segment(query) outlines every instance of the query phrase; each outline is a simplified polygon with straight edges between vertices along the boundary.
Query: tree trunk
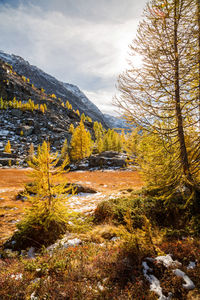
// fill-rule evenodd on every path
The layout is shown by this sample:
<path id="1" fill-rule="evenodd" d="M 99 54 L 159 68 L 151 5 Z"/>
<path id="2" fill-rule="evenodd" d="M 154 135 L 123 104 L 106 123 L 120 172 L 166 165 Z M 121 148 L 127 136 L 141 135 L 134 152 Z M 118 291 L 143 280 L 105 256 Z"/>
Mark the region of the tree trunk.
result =
<path id="1" fill-rule="evenodd" d="M 198 30 L 198 96 L 199 112 L 199 133 L 200 131 L 200 0 L 197 0 L 197 14 Z"/>
<path id="2" fill-rule="evenodd" d="M 174 44 L 175 64 L 174 63 L 175 70 L 174 68 L 175 74 L 175 80 L 174 84 L 175 90 L 175 105 L 177 124 L 178 134 L 178 138 L 180 149 L 180 157 L 184 175 L 185 175 L 187 182 L 190 184 L 192 180 L 192 176 L 191 176 L 189 163 L 188 159 L 188 155 L 185 142 L 185 137 L 183 127 L 183 121 L 181 109 L 180 98 L 180 86 L 179 82 L 180 82 L 179 67 L 179 63 L 178 42 L 178 13 L 177 13 L 179 9 L 179 0 L 174 0 Z"/>

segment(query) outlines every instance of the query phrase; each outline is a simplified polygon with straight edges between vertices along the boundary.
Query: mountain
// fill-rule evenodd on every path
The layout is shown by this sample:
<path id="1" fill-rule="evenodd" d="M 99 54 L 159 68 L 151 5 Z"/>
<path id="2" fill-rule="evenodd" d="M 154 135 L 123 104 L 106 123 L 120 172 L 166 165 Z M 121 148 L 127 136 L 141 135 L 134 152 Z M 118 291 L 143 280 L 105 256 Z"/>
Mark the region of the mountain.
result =
<path id="1" fill-rule="evenodd" d="M 46 73 L 37 67 L 32 65 L 21 57 L 13 54 L 12 55 L 4 53 L 3 51 L 0 51 L 0 59 L 1 59 L 11 65 L 16 72 L 20 75 L 29 78 L 31 83 L 38 88 L 43 88 L 47 94 L 56 94 L 57 98 L 61 98 L 65 102 L 67 99 L 72 105 L 73 109 L 77 110 L 78 109 L 80 113 L 84 113 L 90 117 L 94 121 L 101 122 L 104 127 L 107 128 L 107 123 L 102 112 L 98 109 L 96 105 L 92 103 L 78 87 L 72 84 L 62 82 L 58 80 L 54 77 Z"/>
<path id="2" fill-rule="evenodd" d="M 60 100 L 55 96 L 47 94 L 43 90 L 39 89 L 23 76 L 19 75 L 11 65 L 0 59 L 0 165 L 23 165 L 28 153 L 31 143 L 33 143 L 36 147 L 44 140 L 49 140 L 53 150 L 60 150 L 66 138 L 69 142 L 71 138 L 71 134 L 69 130 L 70 124 L 73 124 L 75 128 L 80 122 L 80 115 L 72 109 L 65 106 L 61 99 Z M 85 120 L 85 126 L 93 135 L 93 123 L 90 118 Z M 4 153 L 4 147 L 9 140 L 12 148 L 12 153 L 10 154 Z"/>
<path id="3" fill-rule="evenodd" d="M 110 128 L 119 129 L 130 129 L 131 127 L 131 125 L 126 122 L 126 120 L 121 117 L 116 117 L 109 114 L 104 114 L 104 119 L 105 117 L 106 122 Z"/>

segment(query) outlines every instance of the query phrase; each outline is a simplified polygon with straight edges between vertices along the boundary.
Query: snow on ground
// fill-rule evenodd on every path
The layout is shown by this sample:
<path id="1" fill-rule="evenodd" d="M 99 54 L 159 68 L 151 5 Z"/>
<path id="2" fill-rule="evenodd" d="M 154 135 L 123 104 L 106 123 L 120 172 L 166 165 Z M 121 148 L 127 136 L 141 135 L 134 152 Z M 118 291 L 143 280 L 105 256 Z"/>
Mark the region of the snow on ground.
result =
<path id="1" fill-rule="evenodd" d="M 182 271 L 180 269 L 177 269 L 173 270 L 173 272 L 176 276 L 181 277 L 182 277 L 182 278 L 185 282 L 185 284 L 183 284 L 183 287 L 186 289 L 190 290 L 195 288 L 195 286 L 191 279 Z"/>
<path id="2" fill-rule="evenodd" d="M 196 262 L 190 262 L 188 266 L 187 265 L 187 269 L 194 269 L 196 266 Z"/>
<path id="3" fill-rule="evenodd" d="M 144 276 L 146 279 L 150 284 L 150 290 L 155 292 L 159 297 L 159 300 L 170 300 L 172 296 L 172 293 L 169 293 L 168 296 L 163 295 L 161 285 L 160 287 L 160 282 L 153 274 L 149 274 L 149 272 L 153 272 L 153 271 L 148 265 L 146 261 L 142 262 Z M 159 256 L 154 259 L 155 258 L 146 258 L 147 261 L 153 262 L 155 261 L 162 264 L 167 268 L 171 267 L 172 268 L 179 266 L 183 265 L 182 264 L 176 260 L 174 261 L 171 256 L 169 254 L 165 256 Z M 195 288 L 195 286 L 191 279 L 182 271 L 177 268 L 171 271 L 177 276 L 182 278 L 185 282 L 183 285 L 184 288 L 190 290 Z M 196 266 L 195 262 L 190 262 L 190 263 L 187 268 L 188 269 L 192 269 Z"/>
<path id="4" fill-rule="evenodd" d="M 181 263 L 176 260 L 175 262 L 169 254 L 165 256 L 159 256 L 155 258 L 156 261 L 163 264 L 164 266 L 168 268 L 168 267 L 172 267 L 181 266 Z"/>
<path id="5" fill-rule="evenodd" d="M 142 264 L 143 268 L 143 272 L 144 276 L 145 277 L 148 282 L 149 280 L 150 286 L 150 290 L 155 292 L 159 297 L 159 300 L 170 300 L 172 295 L 170 292 L 167 298 L 164 294 L 163 296 L 161 285 L 160 287 L 160 282 L 154 275 L 150 274 L 148 274 L 148 272 L 152 272 L 152 269 L 148 266 L 147 262 L 143 261 Z"/>
<path id="6" fill-rule="evenodd" d="M 0 189 L 0 193 L 3 193 L 12 191 L 16 191 L 21 190 L 21 188 L 11 187 L 7 188 Z"/>
<path id="7" fill-rule="evenodd" d="M 66 205 L 70 207 L 73 211 L 78 212 L 82 212 L 87 213 L 85 212 L 90 212 L 94 211 L 98 203 L 102 201 L 104 199 L 106 200 L 118 197 L 120 194 L 121 193 L 116 194 L 106 195 L 100 192 L 96 193 L 79 193 L 73 196 L 70 196 L 69 194 L 69 199 L 66 203 Z"/>

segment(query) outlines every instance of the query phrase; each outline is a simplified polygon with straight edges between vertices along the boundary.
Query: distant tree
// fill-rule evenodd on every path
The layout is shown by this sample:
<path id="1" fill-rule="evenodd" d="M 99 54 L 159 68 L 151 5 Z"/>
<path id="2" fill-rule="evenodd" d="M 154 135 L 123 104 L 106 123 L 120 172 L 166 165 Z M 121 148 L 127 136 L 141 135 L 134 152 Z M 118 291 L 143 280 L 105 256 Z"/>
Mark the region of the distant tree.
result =
<path id="1" fill-rule="evenodd" d="M 22 76 L 22 79 L 25 83 L 26 81 L 26 77 L 24 76 Z"/>
<path id="2" fill-rule="evenodd" d="M 34 144 L 32 143 L 31 142 L 28 153 L 28 158 L 27 159 L 28 161 L 32 161 L 32 160 L 34 156 Z"/>
<path id="3" fill-rule="evenodd" d="M 92 123 L 92 119 L 88 116 L 87 115 L 85 120 L 88 122 Z"/>
<path id="4" fill-rule="evenodd" d="M 73 123 L 71 123 L 69 129 L 69 131 L 72 135 L 74 131 L 74 127 Z"/>
<path id="5" fill-rule="evenodd" d="M 101 138 L 100 138 L 97 143 L 97 149 L 98 153 L 101 153 L 102 152 L 104 147 L 103 143 L 103 139 Z"/>
<path id="6" fill-rule="evenodd" d="M 54 99 L 56 99 L 57 98 L 55 94 L 51 94 L 50 97 Z"/>
<path id="7" fill-rule="evenodd" d="M 4 109 L 4 102 L 2 96 L 0 99 L 0 109 Z"/>
<path id="8" fill-rule="evenodd" d="M 73 133 L 71 140 L 71 145 L 70 143 L 71 148 L 70 155 L 73 161 L 74 160 L 80 160 L 91 155 L 92 149 L 92 141 L 91 137 L 90 132 L 85 129 L 83 121 L 81 119 L 79 126 L 77 126 Z"/>
<path id="9" fill-rule="evenodd" d="M 140 136 L 138 132 L 139 131 L 137 127 L 136 129 L 132 130 L 133 131 L 125 136 L 124 135 L 122 136 L 123 148 L 127 153 L 127 154 L 132 156 L 132 155 L 136 156 L 137 154 L 137 146 L 139 139 Z"/>
<path id="10" fill-rule="evenodd" d="M 65 139 L 61 150 L 61 155 L 60 157 L 61 159 L 66 161 L 66 164 L 70 163 L 69 162 L 68 147 L 68 143 L 67 139 Z"/>
<path id="11" fill-rule="evenodd" d="M 44 106 L 44 110 L 47 111 L 47 106 L 45 102 L 43 105 Z"/>
<path id="12" fill-rule="evenodd" d="M 4 148 L 4 152 L 9 153 L 11 153 L 11 145 L 9 139 L 5 147 Z"/>
<path id="13" fill-rule="evenodd" d="M 40 104 L 40 110 L 44 115 L 45 109 L 43 104 Z"/>
<path id="14" fill-rule="evenodd" d="M 70 104 L 68 100 L 66 102 L 66 106 L 68 110 L 71 110 L 72 109 L 72 105 Z"/>
<path id="15" fill-rule="evenodd" d="M 103 151 L 108 151 L 112 150 L 112 143 L 111 136 L 107 133 L 106 133 L 103 138 Z"/>
<path id="16" fill-rule="evenodd" d="M 93 127 L 95 138 L 95 148 L 97 149 L 98 153 L 101 153 L 105 147 L 104 146 L 103 136 L 104 134 L 103 128 L 101 123 L 98 123 L 96 120 L 93 125 Z"/>
<path id="17" fill-rule="evenodd" d="M 84 123 L 86 119 L 86 117 L 84 113 L 83 112 L 81 115 L 81 119 Z"/>

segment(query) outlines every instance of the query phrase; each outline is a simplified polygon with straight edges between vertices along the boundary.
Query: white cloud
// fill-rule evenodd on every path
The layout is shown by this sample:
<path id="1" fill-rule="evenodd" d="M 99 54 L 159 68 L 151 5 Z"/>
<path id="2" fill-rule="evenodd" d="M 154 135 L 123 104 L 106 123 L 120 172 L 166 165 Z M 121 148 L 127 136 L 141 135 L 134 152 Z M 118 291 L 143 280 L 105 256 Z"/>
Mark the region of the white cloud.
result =
<path id="1" fill-rule="evenodd" d="M 36 65 L 60 80 L 78 85 L 82 89 L 87 91 L 86 93 L 92 101 L 100 107 L 109 108 L 111 104 L 107 105 L 107 103 L 111 103 L 115 90 L 116 78 L 126 67 L 126 62 L 128 46 L 134 37 L 137 27 L 138 19 L 125 17 L 130 13 L 127 8 L 130 3 L 139 4 L 130 0 L 126 0 L 124 5 L 121 4 L 125 15 L 120 20 L 120 8 L 113 4 L 122 2 L 116 1 L 107 1 L 101 0 L 99 6 L 100 9 L 99 14 L 95 6 L 94 1 L 89 0 L 63 1 L 52 1 L 41 0 L 40 6 L 22 1 L 20 5 L 15 8 L 8 5 L 1 6 L 0 15 L 0 30 L 2 50 L 9 53 L 13 53 L 21 56 L 26 59 L 32 64 Z M 46 3 L 46 10 L 41 5 Z M 80 8 L 73 3 L 80 3 Z M 98 20 L 95 23 L 95 15 Z M 81 14 L 81 8 L 83 13 L 83 18 Z M 69 4 L 67 9 L 66 3 Z"/>

